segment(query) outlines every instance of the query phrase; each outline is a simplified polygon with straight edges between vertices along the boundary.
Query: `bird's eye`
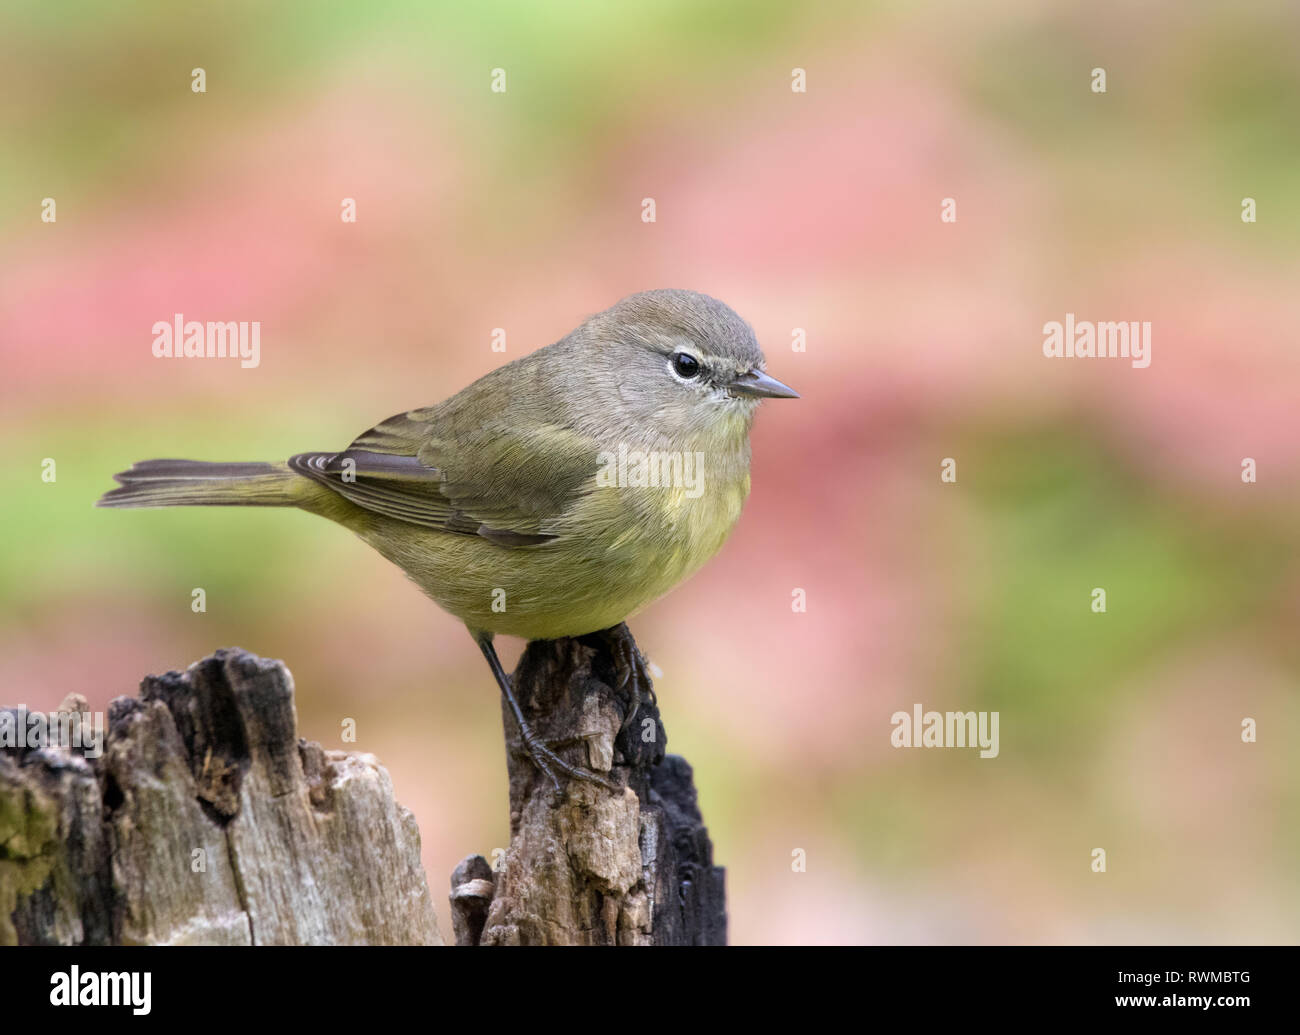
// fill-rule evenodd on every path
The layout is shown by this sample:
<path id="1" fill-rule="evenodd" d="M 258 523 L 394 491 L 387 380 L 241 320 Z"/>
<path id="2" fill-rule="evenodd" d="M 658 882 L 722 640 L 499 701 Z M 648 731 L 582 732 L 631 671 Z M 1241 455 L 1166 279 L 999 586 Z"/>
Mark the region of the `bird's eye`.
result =
<path id="1" fill-rule="evenodd" d="M 678 352 L 672 357 L 673 368 L 678 375 L 686 380 L 696 377 L 700 372 L 700 364 L 697 358 L 685 352 Z"/>

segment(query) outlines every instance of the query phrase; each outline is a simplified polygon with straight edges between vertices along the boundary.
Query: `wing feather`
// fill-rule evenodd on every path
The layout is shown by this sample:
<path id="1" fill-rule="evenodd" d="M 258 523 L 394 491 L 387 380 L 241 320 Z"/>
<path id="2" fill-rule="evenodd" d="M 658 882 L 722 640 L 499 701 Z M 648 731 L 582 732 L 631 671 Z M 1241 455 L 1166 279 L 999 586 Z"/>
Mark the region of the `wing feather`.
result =
<path id="1" fill-rule="evenodd" d="M 554 525 L 590 487 L 599 466 L 597 446 L 591 439 L 561 424 L 504 420 L 502 415 L 469 428 L 462 412 L 442 415 L 436 407 L 397 415 L 358 436 L 346 450 L 336 453 L 305 453 L 290 458 L 289 465 L 360 507 L 401 521 L 445 532 L 480 536 L 506 547 L 536 546 L 556 538 Z"/>

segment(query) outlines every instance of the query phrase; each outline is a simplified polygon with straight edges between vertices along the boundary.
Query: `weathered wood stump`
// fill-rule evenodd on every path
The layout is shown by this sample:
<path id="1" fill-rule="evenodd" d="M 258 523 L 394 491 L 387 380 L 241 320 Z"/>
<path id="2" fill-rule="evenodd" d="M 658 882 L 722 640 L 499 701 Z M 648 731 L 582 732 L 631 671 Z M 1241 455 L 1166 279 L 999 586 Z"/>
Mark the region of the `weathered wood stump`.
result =
<path id="1" fill-rule="evenodd" d="M 325 750 L 297 737 L 292 678 L 283 665 L 236 650 L 223 650 L 181 672 L 145 678 L 139 698 L 119 698 L 110 703 L 105 742 L 90 750 L 57 745 L 0 748 L 0 944 L 441 944 L 420 855 L 420 837 L 411 812 L 395 802 L 388 774 L 372 756 Z M 65 714 L 85 711 L 85 701 L 71 698 L 60 708 Z M 9 708 L 9 730 L 28 716 Z"/>
<path id="2" fill-rule="evenodd" d="M 394 801 L 390 778 L 372 756 L 325 750 L 297 737 L 292 678 L 283 665 L 236 650 L 222 650 L 182 672 L 144 679 L 139 698 L 117 698 L 109 707 L 104 740 L 93 749 L 69 746 L 66 736 L 39 744 L 4 739 L 29 718 L 19 709 L 0 710 L 0 944 L 441 944 L 420 857 L 420 836 L 410 812 Z M 723 871 L 712 864 L 712 848 L 698 809 L 689 765 L 664 753 L 665 735 L 652 694 L 641 700 L 605 634 L 529 644 L 513 677 L 517 696 L 533 728 L 569 761 L 611 777 L 619 791 L 575 780 L 557 793 L 521 750 L 518 729 L 503 706 L 510 782 L 511 843 L 496 873 L 480 855 L 467 858 L 453 875 L 452 912 L 457 944 L 723 944 L 726 924 Z M 85 701 L 71 696 L 60 709 L 64 719 L 86 711 Z"/>
<path id="3" fill-rule="evenodd" d="M 511 680 L 529 725 L 569 762 L 614 778 L 623 790 L 615 792 L 587 782 L 569 781 L 558 796 L 524 753 L 510 710 L 502 706 L 510 781 L 511 843 L 496 874 L 481 856 L 466 857 L 452 876 L 452 914 L 457 944 L 592 944 L 611 945 L 726 944 L 724 870 L 713 865 L 711 844 L 700 814 L 690 766 L 681 757 L 665 755 L 666 737 L 654 699 L 637 700 L 605 633 L 586 637 L 529 643 Z"/>

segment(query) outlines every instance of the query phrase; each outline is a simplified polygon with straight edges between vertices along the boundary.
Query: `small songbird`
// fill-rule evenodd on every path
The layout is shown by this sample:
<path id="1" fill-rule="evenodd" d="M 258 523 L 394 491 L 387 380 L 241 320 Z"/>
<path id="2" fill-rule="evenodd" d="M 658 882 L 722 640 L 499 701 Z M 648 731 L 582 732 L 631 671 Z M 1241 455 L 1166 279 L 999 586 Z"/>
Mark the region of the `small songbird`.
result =
<path id="1" fill-rule="evenodd" d="M 442 403 L 393 416 L 362 434 L 343 451 L 301 453 L 282 463 L 216 463 L 170 459 L 142 461 L 115 477 L 121 486 L 102 496 L 97 505 L 116 508 L 192 505 L 287 506 L 326 517 L 349 529 L 404 571 L 427 596 L 464 622 L 485 656 L 536 766 L 559 787 L 556 769 L 574 778 L 608 782 L 559 758 L 527 725 L 492 643 L 496 633 L 547 640 L 620 628 L 633 666 L 640 660 L 622 622 L 691 574 L 720 548 L 737 520 L 750 486 L 749 430 L 760 399 L 799 397 L 764 371 L 764 358 L 750 327 L 726 305 L 704 294 L 682 290 L 655 290 L 629 296 L 558 341 L 492 371 Z"/>

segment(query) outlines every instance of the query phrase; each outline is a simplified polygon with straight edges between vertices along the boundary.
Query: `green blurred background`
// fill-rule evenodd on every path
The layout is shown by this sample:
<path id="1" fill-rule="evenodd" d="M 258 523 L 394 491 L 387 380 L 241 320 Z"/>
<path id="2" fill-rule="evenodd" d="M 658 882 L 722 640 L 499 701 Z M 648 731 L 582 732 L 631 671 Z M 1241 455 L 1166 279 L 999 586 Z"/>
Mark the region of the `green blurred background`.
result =
<path id="1" fill-rule="evenodd" d="M 250 461 L 340 446 L 384 416 L 438 400 L 636 289 L 688 286 L 723 298 L 755 326 L 772 372 L 804 393 L 802 402 L 765 407 L 754 430 L 754 489 L 738 531 L 709 568 L 631 623 L 653 662 L 672 750 L 690 759 L 728 888 L 733 942 L 1295 942 L 1298 936 L 1300 569 L 1294 546 L 1300 507 L 1300 260 L 1300 11 L 1293 3 L 659 3 L 81 4 L 9 0 L 0 19 L 0 331 L 7 482 L 0 559 L 0 700 L 48 709 L 73 690 L 101 708 L 140 679 L 233 644 L 285 660 L 295 675 L 303 736 L 377 754 L 418 819 L 443 931 L 448 874 L 463 855 L 504 847 L 508 835 L 499 710 L 490 677 L 465 631 L 356 540 L 319 519 L 284 511 L 95 511 L 90 504 L 132 460 L 158 456 Z M 262 321 L 262 365 L 153 359 L 151 325 L 180 312 L 190 319 Z M 913 706 L 1001 712 L 1001 755 L 892 749 L 890 715 Z M 1152 322 L 1153 363 L 1044 359 L 1041 325 L 1065 316 Z M 1242 457 L 1258 461 L 1259 483 L 1242 484 Z M 1242 718 L 1259 722 L 1259 743 L 1241 743 Z M 1258 223 L 1241 222 L 1242 198 L 1257 199 Z M 356 719 L 359 743 L 340 743 L 343 719 Z M 1108 613 L 1090 611 L 1095 586 L 1108 590 Z M 942 458 L 957 460 L 957 483 L 940 482 Z M 507 330 L 507 355 L 490 351 L 493 328 Z M 791 92 L 791 69 L 807 69 L 807 93 Z M 340 221 L 341 199 L 356 198 L 357 223 Z M 1090 871 L 1095 847 L 1108 850 L 1108 873 Z M 1107 69 L 1107 93 L 1090 90 L 1092 68 Z M 192 588 L 207 590 L 207 613 L 190 611 Z M 207 93 L 190 91 L 193 67 L 206 69 Z M 641 222 L 642 198 L 656 199 L 657 223 Z M 57 200 L 57 223 L 40 221 L 44 197 Z M 492 68 L 506 69 L 507 92 L 490 91 Z"/>

